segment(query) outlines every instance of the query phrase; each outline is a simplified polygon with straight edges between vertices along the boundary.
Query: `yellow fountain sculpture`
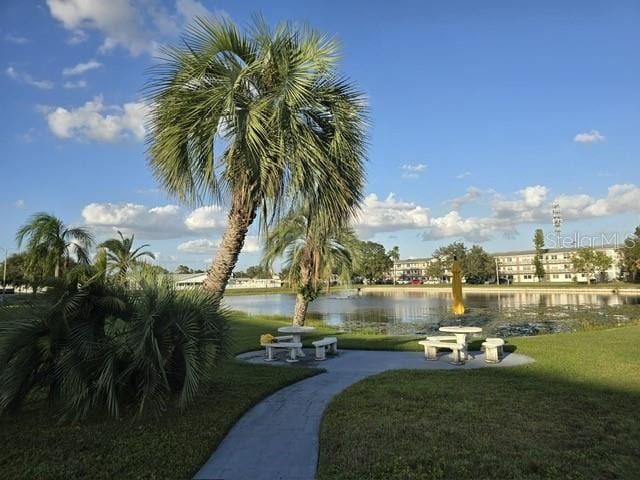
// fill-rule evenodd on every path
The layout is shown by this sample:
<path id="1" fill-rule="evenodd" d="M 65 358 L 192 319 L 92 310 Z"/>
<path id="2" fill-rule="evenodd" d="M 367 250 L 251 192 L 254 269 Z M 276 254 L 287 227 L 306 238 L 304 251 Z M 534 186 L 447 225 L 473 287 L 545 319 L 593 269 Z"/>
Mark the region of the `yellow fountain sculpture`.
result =
<path id="1" fill-rule="evenodd" d="M 456 315 L 463 315 L 465 311 L 462 294 L 462 285 L 461 270 L 460 265 L 455 255 L 452 267 L 452 283 L 453 305 L 453 313 Z"/>

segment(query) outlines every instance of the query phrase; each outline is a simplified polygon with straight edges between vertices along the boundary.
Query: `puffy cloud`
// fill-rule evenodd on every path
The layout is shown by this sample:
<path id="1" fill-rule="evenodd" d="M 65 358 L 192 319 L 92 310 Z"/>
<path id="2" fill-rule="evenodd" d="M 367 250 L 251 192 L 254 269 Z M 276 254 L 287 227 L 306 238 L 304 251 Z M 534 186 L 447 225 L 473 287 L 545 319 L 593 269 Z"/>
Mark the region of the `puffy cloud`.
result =
<path id="1" fill-rule="evenodd" d="M 212 253 L 217 250 L 219 245 L 219 241 L 215 242 L 209 239 L 196 239 L 184 242 L 178 245 L 177 250 L 181 252 L 187 253 L 204 254 L 208 254 Z"/>
<path id="2" fill-rule="evenodd" d="M 432 218 L 430 227 L 426 230 L 422 236 L 423 240 L 435 240 L 450 237 L 461 237 L 467 240 L 475 242 L 482 242 L 491 239 L 497 232 L 501 231 L 507 234 L 511 234 L 515 233 L 515 226 L 506 221 L 495 218 L 462 218 L 457 211 L 451 211 L 443 216 Z"/>
<path id="3" fill-rule="evenodd" d="M 92 59 L 87 62 L 78 64 L 73 67 L 65 68 L 62 72 L 64 76 L 71 76 L 80 75 L 90 70 L 100 68 L 103 64 Z"/>
<path id="4" fill-rule="evenodd" d="M 217 251 L 220 246 L 221 238 L 215 240 L 205 239 L 200 239 L 188 240 L 178 245 L 177 250 L 184 253 L 201 254 L 211 254 Z M 244 245 L 240 253 L 253 253 L 258 252 L 261 248 L 260 237 L 253 235 L 246 235 Z"/>
<path id="5" fill-rule="evenodd" d="M 73 32 L 76 37 L 83 35 L 78 33 L 86 30 L 98 30 L 105 36 L 101 51 L 107 51 L 118 45 L 128 49 L 132 55 L 136 56 L 142 53 L 151 53 L 155 48 L 155 43 L 149 30 L 144 24 L 144 20 L 128 0 L 93 1 L 89 0 L 46 0 L 52 16 L 63 24 L 65 28 Z"/>
<path id="6" fill-rule="evenodd" d="M 183 236 L 188 232 L 184 225 L 183 215 L 180 208 L 176 205 L 168 205 L 152 208 L 148 208 L 142 205 L 130 203 L 121 204 L 105 203 L 91 203 L 82 209 L 82 216 L 86 224 L 97 227 L 103 231 L 114 232 L 118 230 L 128 234 L 136 234 L 140 237 L 149 239 L 176 238 Z"/>
<path id="7" fill-rule="evenodd" d="M 195 209 L 186 219 L 185 224 L 189 230 L 197 231 L 200 230 L 221 230 L 226 227 L 227 219 L 226 213 L 221 206 L 206 206 Z"/>
<path id="8" fill-rule="evenodd" d="M 105 106 L 102 96 L 97 96 L 80 107 L 69 109 L 61 107 L 44 109 L 50 130 L 57 136 L 61 138 L 82 141 L 116 142 L 132 138 L 141 141 L 145 135 L 145 118 L 148 111 L 148 106 L 140 102 L 127 103 L 122 106 Z"/>
<path id="9" fill-rule="evenodd" d="M 177 0 L 174 13 L 167 11 L 163 3 L 157 0 L 111 0 L 107 1 L 83 0 L 46 0 L 51 15 L 73 34 L 69 43 L 79 43 L 86 39 L 88 30 L 99 32 L 104 38 L 100 51 L 106 52 L 118 47 L 126 48 L 134 57 L 144 53 L 153 54 L 157 51 L 158 43 L 163 39 L 176 37 L 183 28 L 185 23 L 189 21 L 195 16 L 207 16 L 210 12 L 197 0 Z"/>
<path id="10" fill-rule="evenodd" d="M 597 130 L 592 130 L 589 132 L 585 132 L 576 134 L 573 140 L 578 143 L 596 143 L 605 141 L 606 137 Z"/>
<path id="11" fill-rule="evenodd" d="M 411 229 L 429 226 L 429 210 L 414 203 L 398 201 L 394 193 L 390 193 L 384 200 L 380 200 L 376 194 L 367 195 L 364 200 L 361 211 L 356 220 L 354 226 L 360 234 L 369 237 L 380 232 L 388 232 L 406 229 Z"/>
<path id="12" fill-rule="evenodd" d="M 577 195 L 565 195 L 557 197 L 556 200 L 559 203 L 564 219 L 579 219 L 605 216 L 623 213 L 640 213 L 640 187 L 633 184 L 617 184 L 609 187 L 607 196 L 602 198 L 594 198 L 588 195 L 583 194 Z"/>
<path id="13" fill-rule="evenodd" d="M 253 253 L 257 252 L 261 250 L 261 246 L 260 237 L 252 235 L 247 235 L 241 252 L 244 253 Z"/>
<path id="14" fill-rule="evenodd" d="M 13 67 L 9 67 L 5 70 L 5 74 L 9 77 L 19 82 L 22 82 L 34 87 L 47 90 L 53 88 L 53 82 L 46 80 L 38 80 L 33 77 L 29 74 L 24 72 L 20 72 Z"/>
<path id="15" fill-rule="evenodd" d="M 195 0 L 176 0 L 176 8 L 179 14 L 187 21 L 189 21 L 195 17 L 206 17 L 211 15 L 211 12 L 201 3 Z"/>
<path id="16" fill-rule="evenodd" d="M 512 218 L 522 223 L 527 222 L 538 221 L 545 217 L 540 216 L 540 208 L 544 203 L 549 192 L 547 187 L 539 185 L 530 186 L 518 191 L 519 198 L 515 200 L 508 200 L 496 199 L 492 205 L 494 216 L 501 218 Z"/>

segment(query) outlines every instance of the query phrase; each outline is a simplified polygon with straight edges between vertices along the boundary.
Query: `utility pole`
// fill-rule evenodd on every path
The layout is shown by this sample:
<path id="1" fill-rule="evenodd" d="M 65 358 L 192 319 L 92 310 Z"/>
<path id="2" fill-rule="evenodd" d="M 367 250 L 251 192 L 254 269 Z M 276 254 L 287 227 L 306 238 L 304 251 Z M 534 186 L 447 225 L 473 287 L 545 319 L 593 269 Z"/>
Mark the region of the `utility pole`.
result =
<path id="1" fill-rule="evenodd" d="M 495 260 L 496 274 L 496 284 L 499 285 L 499 270 L 498 263 L 498 259 L 496 256 Z"/>

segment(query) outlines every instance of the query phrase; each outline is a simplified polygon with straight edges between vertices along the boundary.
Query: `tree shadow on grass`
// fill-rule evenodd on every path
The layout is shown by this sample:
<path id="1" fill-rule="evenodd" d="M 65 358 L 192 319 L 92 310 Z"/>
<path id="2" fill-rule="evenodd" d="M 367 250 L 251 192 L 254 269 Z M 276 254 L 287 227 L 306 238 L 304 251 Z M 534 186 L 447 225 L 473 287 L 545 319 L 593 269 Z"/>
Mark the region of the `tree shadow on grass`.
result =
<path id="1" fill-rule="evenodd" d="M 533 366 L 477 370 L 435 371 L 403 370 L 383 373 L 359 382 L 337 396 L 326 411 L 321 430 L 319 479 L 464 479 L 493 478 L 543 479 L 554 478 L 589 479 L 633 479 L 640 470 L 640 424 L 636 415 L 640 402 L 639 385 L 608 376 L 597 378 L 587 375 L 570 377 L 560 364 L 556 370 L 541 371 Z"/>

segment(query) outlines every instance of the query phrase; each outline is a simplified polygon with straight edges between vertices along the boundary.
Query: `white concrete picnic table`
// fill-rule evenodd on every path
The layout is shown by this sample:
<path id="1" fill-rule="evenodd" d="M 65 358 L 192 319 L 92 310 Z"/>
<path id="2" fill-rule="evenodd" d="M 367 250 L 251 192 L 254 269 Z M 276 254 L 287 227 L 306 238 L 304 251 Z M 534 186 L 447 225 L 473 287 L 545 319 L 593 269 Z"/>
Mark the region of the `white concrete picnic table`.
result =
<path id="1" fill-rule="evenodd" d="M 292 340 L 294 342 L 301 342 L 301 338 L 303 334 L 311 333 L 315 331 L 315 327 L 305 326 L 287 326 L 278 328 L 278 332 L 291 335 L 293 337 Z M 304 357 L 305 355 L 300 347 L 296 353 L 297 356 Z"/>
<path id="2" fill-rule="evenodd" d="M 440 327 L 439 331 L 446 333 L 452 333 L 456 338 L 456 343 L 463 346 L 464 350 L 461 352 L 464 356 L 464 358 L 473 358 L 467 351 L 467 334 L 482 333 L 482 328 L 478 327 L 464 326 L 446 326 L 444 327 Z"/>

